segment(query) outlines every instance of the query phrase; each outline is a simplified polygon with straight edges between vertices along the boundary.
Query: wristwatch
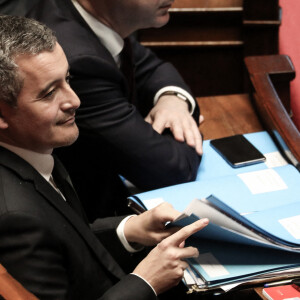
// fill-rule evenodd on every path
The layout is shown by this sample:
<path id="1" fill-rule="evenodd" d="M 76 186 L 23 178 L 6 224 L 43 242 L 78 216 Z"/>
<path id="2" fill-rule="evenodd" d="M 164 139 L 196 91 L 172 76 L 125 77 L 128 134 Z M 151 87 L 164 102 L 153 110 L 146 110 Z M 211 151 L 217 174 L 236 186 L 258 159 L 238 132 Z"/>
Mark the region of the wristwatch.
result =
<path id="1" fill-rule="evenodd" d="M 188 104 L 188 108 L 190 112 L 192 109 L 192 105 L 187 97 L 180 93 L 175 91 L 165 91 L 167 92 L 163 92 L 160 96 L 160 97 L 166 95 L 172 95 L 176 96 L 180 99 L 184 101 Z"/>

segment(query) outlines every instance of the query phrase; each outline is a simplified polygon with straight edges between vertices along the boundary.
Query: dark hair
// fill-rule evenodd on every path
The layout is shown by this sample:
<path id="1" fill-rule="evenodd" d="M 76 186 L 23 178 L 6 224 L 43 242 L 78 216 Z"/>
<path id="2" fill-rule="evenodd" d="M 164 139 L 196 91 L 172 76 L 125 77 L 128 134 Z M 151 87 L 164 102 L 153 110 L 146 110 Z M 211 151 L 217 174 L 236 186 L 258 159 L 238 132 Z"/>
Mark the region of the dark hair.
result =
<path id="1" fill-rule="evenodd" d="M 23 80 L 18 71 L 18 66 L 15 62 L 15 60 L 18 56 L 26 54 L 29 55 L 34 55 L 46 51 L 52 52 L 54 50 L 57 40 L 52 30 L 45 25 L 35 20 L 17 16 L 0 15 L 0 100 L 5 101 L 11 105 L 17 105 L 17 99 L 23 84 Z"/>

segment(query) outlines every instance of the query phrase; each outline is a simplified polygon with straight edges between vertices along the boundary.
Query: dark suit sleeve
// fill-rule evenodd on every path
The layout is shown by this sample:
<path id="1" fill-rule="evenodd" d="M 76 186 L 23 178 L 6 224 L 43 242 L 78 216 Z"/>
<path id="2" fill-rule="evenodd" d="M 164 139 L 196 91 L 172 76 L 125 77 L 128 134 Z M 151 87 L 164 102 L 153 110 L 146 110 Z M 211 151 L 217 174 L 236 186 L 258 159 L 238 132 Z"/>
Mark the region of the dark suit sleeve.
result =
<path id="1" fill-rule="evenodd" d="M 147 248 L 140 252 L 133 254 L 127 252 L 122 245 L 116 233 L 116 228 L 124 217 L 116 217 L 97 219 L 91 226 L 93 231 L 99 239 L 109 251 L 110 253 L 122 267 L 126 273 L 132 272 L 135 267 L 139 262 L 142 259 L 148 254 L 149 249 Z M 138 300 L 153 299 L 157 299 L 151 287 L 142 279 L 135 275 L 129 274 L 123 278 L 100 298 L 102 300 L 110 299 L 117 300 L 132 299 Z"/>
<path id="2" fill-rule="evenodd" d="M 65 299 L 68 287 L 68 279 L 67 272 L 65 268 L 65 263 L 62 258 L 60 246 L 53 234 L 35 219 L 24 214 L 12 213 L 8 213 L 0 217 L 0 245 L 1 261 L 9 273 L 35 295 L 42 299 Z"/>
<path id="3" fill-rule="evenodd" d="M 1 262 L 10 274 L 36 296 L 44 300 L 79 299 L 72 289 L 72 277 L 82 276 L 82 272 L 76 273 L 69 265 L 68 259 L 71 259 L 71 254 L 66 255 L 65 251 L 63 246 L 64 242 L 59 240 L 53 231 L 42 223 L 41 220 L 30 215 L 30 213 L 15 213 L 11 212 L 1 216 L 0 221 L 0 256 Z M 127 275 L 118 282 L 104 291 L 100 299 L 105 300 L 113 300 L 120 299 L 124 300 L 139 299 L 151 300 L 156 298 L 155 294 L 146 282 L 135 276 L 131 275 Z M 86 299 L 94 299 L 97 297 L 91 296 L 90 290 L 97 290 L 97 286 L 102 284 L 100 282 L 101 278 L 90 278 L 91 285 L 89 290 L 86 289 Z M 75 287 L 84 293 L 79 286 Z"/>
<path id="4" fill-rule="evenodd" d="M 155 92 L 161 87 L 167 85 L 177 85 L 181 82 L 180 77 L 171 65 L 164 63 L 157 58 L 148 50 L 140 46 L 134 50 L 138 53 L 136 70 L 137 78 L 138 99 L 137 107 L 129 103 L 126 97 L 124 78 L 117 67 L 98 56 L 78 55 L 69 58 L 72 74 L 71 85 L 82 101 L 77 114 L 77 123 L 80 128 L 80 138 L 82 145 L 90 143 L 94 146 L 98 143 L 99 153 L 104 144 L 110 147 L 109 153 L 114 159 L 112 168 L 114 168 L 122 175 L 139 187 L 145 189 L 152 189 L 194 180 L 196 175 L 200 159 L 195 150 L 186 144 L 175 141 L 172 135 L 168 134 L 161 135 L 152 129 L 151 125 L 145 122 L 143 118 L 146 112 L 141 114 L 141 110 L 151 106 Z"/>
<path id="5" fill-rule="evenodd" d="M 131 273 L 139 263 L 142 260 L 146 257 L 152 248 L 153 247 L 144 247 L 143 250 L 139 251 L 135 253 L 131 253 L 126 250 L 122 244 L 116 232 L 116 228 L 120 223 L 126 216 L 119 217 L 98 218 L 91 224 L 91 228 L 94 233 L 100 241 L 109 252 L 114 258 L 126 273 Z"/>
<path id="6" fill-rule="evenodd" d="M 174 86 L 182 88 L 192 95 L 192 92 L 176 69 L 172 64 L 158 58 L 150 49 L 143 46 L 133 37 L 131 39 L 135 60 L 135 70 L 137 94 L 137 107 L 144 118 L 153 107 L 153 100 L 156 93 L 161 89 L 167 86 Z M 196 107 L 193 114 L 194 120 L 198 123 L 200 111 L 195 98 Z"/>
<path id="7" fill-rule="evenodd" d="M 157 299 L 157 298 L 150 286 L 142 279 L 134 275 L 129 274 L 120 281 L 112 288 L 107 291 L 100 299 L 103 300 L 122 300 L 126 299 L 143 300 L 153 300 Z"/>

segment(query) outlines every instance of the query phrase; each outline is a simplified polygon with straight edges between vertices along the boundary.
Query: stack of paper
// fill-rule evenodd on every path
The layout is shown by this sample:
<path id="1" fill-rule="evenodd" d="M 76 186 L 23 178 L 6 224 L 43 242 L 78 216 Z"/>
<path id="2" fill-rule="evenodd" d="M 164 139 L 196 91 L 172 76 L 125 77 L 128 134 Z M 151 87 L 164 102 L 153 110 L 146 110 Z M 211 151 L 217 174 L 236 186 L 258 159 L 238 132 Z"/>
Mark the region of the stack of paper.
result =
<path id="1" fill-rule="evenodd" d="M 178 222 L 182 227 L 197 218 L 209 217 L 210 221 L 209 225 L 187 241 L 187 245 L 193 245 L 199 249 L 200 255 L 197 259 L 189 259 L 190 267 L 185 273 L 185 280 L 187 284 L 201 290 L 206 289 L 225 288 L 275 277 L 286 276 L 299 276 L 299 269 L 296 273 L 294 268 L 300 267 L 300 173 L 295 167 L 284 160 L 269 135 L 265 132 L 244 135 L 266 156 L 267 162 L 235 169 L 229 166 L 219 154 L 210 146 L 209 141 L 204 141 L 204 153 L 196 181 L 138 194 L 129 198 L 131 201 L 142 206 L 146 209 L 150 209 L 164 201 L 171 203 L 176 209 L 184 213 Z"/>

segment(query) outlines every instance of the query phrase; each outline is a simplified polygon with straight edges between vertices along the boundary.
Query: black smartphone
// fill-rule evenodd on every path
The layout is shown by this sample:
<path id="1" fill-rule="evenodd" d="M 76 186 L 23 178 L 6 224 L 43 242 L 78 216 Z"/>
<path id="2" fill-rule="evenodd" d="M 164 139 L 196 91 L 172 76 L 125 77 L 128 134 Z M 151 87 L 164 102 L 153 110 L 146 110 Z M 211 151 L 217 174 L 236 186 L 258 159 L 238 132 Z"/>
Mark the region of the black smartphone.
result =
<path id="1" fill-rule="evenodd" d="M 210 145 L 234 168 L 242 167 L 248 165 L 264 162 L 266 159 L 264 155 L 250 142 L 242 135 L 236 135 L 227 137 L 216 139 L 210 141 Z"/>

